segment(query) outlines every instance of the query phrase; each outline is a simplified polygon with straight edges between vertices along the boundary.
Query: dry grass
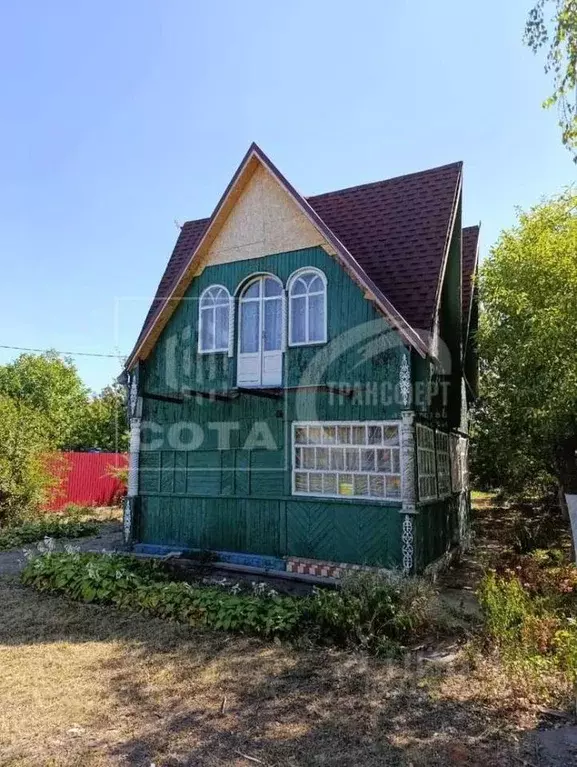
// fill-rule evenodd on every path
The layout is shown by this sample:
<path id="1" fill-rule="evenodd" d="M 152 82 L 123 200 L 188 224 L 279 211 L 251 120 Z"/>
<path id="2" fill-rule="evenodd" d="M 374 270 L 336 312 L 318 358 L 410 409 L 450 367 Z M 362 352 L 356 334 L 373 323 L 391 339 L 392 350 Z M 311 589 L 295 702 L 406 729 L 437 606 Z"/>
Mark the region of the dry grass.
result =
<path id="1" fill-rule="evenodd" d="M 517 746 L 501 710 L 484 705 L 471 696 L 461 701 L 446 684 L 448 673 L 426 664 L 390 665 L 361 656 L 320 650 L 306 652 L 222 634 L 200 632 L 108 608 L 73 603 L 24 589 L 14 582 L 0 581 L 0 764 L 4 767 L 102 767 L 106 766 L 155 767 L 250 765 L 307 765 L 373 767 L 386 765 L 443 766 L 520 765 Z"/>

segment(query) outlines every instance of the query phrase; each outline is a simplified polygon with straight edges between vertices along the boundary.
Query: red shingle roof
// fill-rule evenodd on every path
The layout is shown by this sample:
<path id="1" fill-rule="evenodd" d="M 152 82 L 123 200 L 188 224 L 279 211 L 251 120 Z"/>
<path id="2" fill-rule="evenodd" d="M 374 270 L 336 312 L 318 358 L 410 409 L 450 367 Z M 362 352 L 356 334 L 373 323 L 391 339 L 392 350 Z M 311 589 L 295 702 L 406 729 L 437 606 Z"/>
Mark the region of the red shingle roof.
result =
<path id="1" fill-rule="evenodd" d="M 480 228 L 477 224 L 476 226 L 467 227 L 463 229 L 462 250 L 462 312 L 464 328 L 468 328 L 470 307 L 476 266 L 477 264 L 478 244 Z"/>
<path id="2" fill-rule="evenodd" d="M 415 330 L 428 330 L 432 328 L 440 276 L 461 179 L 462 163 L 458 162 L 425 171 L 305 198 L 324 224 L 342 243 L 368 276 L 382 292 L 394 307 Z M 151 326 L 164 299 L 168 298 L 212 219 L 206 218 L 187 222 L 183 226 L 148 313 L 135 348 L 137 348 Z"/>

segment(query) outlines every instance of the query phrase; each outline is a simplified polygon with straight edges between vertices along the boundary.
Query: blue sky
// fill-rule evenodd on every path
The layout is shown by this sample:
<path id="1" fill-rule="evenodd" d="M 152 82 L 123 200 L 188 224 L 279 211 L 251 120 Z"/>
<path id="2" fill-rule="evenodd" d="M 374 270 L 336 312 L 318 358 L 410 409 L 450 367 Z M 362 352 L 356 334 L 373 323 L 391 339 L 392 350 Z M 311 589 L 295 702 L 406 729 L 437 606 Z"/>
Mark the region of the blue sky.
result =
<path id="1" fill-rule="evenodd" d="M 458 160 L 465 161 L 465 223 L 483 222 L 483 253 L 514 217 L 515 205 L 528 206 L 575 180 L 575 166 L 561 145 L 554 112 L 539 108 L 550 87 L 540 60 L 522 45 L 522 30 L 531 0 L 487 0 L 482 5 L 455 0 L 374 0 L 273 3 L 256 0 L 203 3 L 189 0 L 74 3 L 69 0 L 23 0 L 3 5 L 0 44 L 0 344 L 103 353 L 129 352 L 178 233 L 174 222 L 209 215 L 251 141 L 256 140 L 301 193 L 310 194 L 371 181 Z M 80 358 L 75 359 L 86 384 L 98 390 L 121 370 L 116 360 Z M 17 354 L 0 349 L 0 364 Z"/>

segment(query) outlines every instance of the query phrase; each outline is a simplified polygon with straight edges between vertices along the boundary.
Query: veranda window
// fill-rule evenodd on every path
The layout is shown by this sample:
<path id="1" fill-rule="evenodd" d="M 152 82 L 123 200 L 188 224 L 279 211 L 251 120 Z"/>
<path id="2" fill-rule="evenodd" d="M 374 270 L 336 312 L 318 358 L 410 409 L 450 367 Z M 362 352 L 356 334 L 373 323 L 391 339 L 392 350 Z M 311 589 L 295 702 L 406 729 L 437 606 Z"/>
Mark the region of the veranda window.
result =
<path id="1" fill-rule="evenodd" d="M 428 500 L 437 498 L 437 484 L 435 454 L 435 438 L 433 429 L 422 424 L 416 424 L 417 449 L 418 479 L 419 500 Z"/>
<path id="2" fill-rule="evenodd" d="M 293 493 L 301 495 L 401 500 L 400 439 L 400 431 L 398 422 L 314 422 L 293 424 Z"/>
<path id="3" fill-rule="evenodd" d="M 440 431 L 436 431 L 435 435 L 436 439 L 436 446 L 437 452 L 436 456 L 437 472 L 437 484 L 439 496 L 447 495 L 451 493 L 451 474 L 450 465 L 449 442 L 449 435 Z"/>

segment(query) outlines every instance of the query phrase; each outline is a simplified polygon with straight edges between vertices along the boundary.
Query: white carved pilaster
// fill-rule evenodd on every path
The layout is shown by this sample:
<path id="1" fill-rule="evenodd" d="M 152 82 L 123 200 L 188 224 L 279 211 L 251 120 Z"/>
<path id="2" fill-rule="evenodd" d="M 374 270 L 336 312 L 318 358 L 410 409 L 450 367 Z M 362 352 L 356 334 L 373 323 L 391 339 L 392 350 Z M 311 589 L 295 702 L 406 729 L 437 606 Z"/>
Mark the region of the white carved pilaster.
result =
<path id="1" fill-rule="evenodd" d="M 402 560 L 403 572 L 408 575 L 412 572 L 414 564 L 414 525 L 413 514 L 408 513 L 403 516 L 402 529 Z"/>
<path id="2" fill-rule="evenodd" d="M 411 403 L 412 399 L 411 373 L 408 353 L 404 352 L 402 356 L 399 374 L 399 388 L 401 403 L 404 408 L 408 408 Z"/>
<path id="3" fill-rule="evenodd" d="M 402 478 L 402 498 L 403 510 L 410 512 L 415 512 L 417 494 L 416 491 L 416 451 L 415 428 L 415 416 L 413 411 L 403 411 L 401 415 L 401 456 Z"/>

